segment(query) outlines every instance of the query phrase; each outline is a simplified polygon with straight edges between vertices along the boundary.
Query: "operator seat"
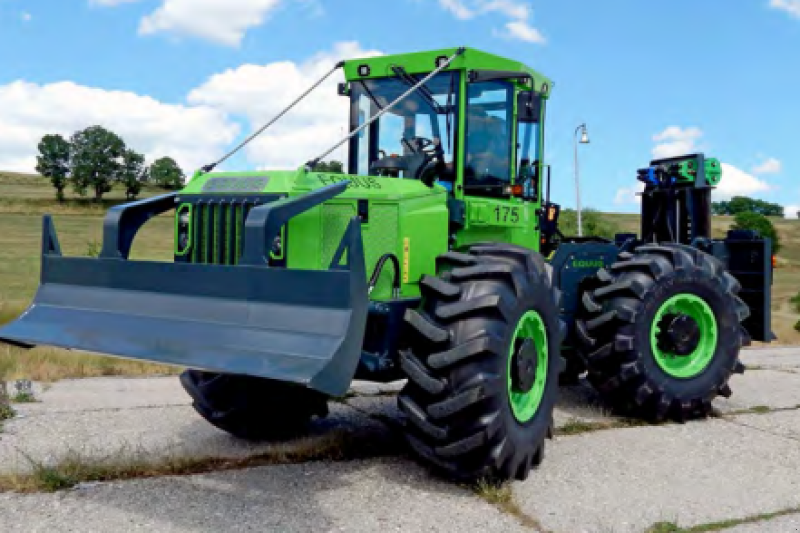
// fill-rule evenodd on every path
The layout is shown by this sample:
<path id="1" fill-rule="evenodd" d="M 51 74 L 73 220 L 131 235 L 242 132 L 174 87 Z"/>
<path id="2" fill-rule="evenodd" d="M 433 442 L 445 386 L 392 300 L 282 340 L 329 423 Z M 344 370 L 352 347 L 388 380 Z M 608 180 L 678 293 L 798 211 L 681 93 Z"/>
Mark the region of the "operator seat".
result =
<path id="1" fill-rule="evenodd" d="M 482 181 L 487 175 L 502 179 L 506 177 L 508 169 L 508 163 L 507 158 L 508 150 L 504 143 L 507 139 L 506 124 L 505 120 L 488 114 L 485 110 L 477 108 L 470 108 L 468 116 L 467 131 L 467 149 L 466 176 L 472 180 Z"/>

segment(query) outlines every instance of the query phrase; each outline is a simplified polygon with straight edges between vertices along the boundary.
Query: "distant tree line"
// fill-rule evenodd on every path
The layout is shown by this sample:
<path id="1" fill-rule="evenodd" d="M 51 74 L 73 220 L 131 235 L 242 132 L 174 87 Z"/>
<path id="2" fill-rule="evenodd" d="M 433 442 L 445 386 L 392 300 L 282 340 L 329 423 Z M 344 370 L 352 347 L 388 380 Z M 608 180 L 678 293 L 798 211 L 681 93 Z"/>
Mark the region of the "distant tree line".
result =
<path id="1" fill-rule="evenodd" d="M 748 212 L 757 213 L 766 216 L 779 217 L 784 218 L 784 207 L 778 204 L 768 202 L 743 196 L 735 196 L 729 201 L 712 202 L 712 212 L 716 215 L 727 215 L 734 216 L 739 214 Z"/>
<path id="2" fill-rule="evenodd" d="M 47 134 L 39 141 L 36 172 L 50 179 L 55 189 L 58 201 L 65 201 L 64 191 L 69 184 L 77 194 L 85 197 L 90 190 L 97 203 L 116 183 L 125 187 L 126 199 L 133 200 L 138 196 L 144 185 L 151 185 L 166 189 L 178 189 L 182 187 L 185 176 L 178 164 L 171 157 L 162 157 L 146 167 L 145 157 L 127 146 L 120 136 L 100 126 L 92 126 L 74 133 L 68 140 L 57 134 Z"/>
<path id="3" fill-rule="evenodd" d="M 782 246 L 780 238 L 774 225 L 766 216 L 760 213 L 752 212 L 742 212 L 735 215 L 734 222 L 731 229 L 738 230 L 754 230 L 762 237 L 771 239 L 772 245 L 772 250 L 774 254 L 778 254 Z"/>

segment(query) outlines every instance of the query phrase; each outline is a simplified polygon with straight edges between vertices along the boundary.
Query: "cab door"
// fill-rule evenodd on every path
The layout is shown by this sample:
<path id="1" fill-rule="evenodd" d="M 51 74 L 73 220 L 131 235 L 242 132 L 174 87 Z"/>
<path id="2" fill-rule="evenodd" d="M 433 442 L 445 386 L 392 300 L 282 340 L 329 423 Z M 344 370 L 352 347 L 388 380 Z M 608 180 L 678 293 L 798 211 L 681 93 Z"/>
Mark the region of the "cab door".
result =
<path id="1" fill-rule="evenodd" d="M 531 113 L 523 107 L 518 114 L 517 92 L 513 83 L 507 80 L 490 80 L 467 84 L 464 127 L 463 180 L 466 226 L 458 235 L 456 241 L 459 248 L 476 242 L 489 241 L 519 244 L 534 249 L 538 247 L 537 206 L 536 201 L 538 186 L 534 185 L 538 167 L 537 155 L 539 138 L 538 119 L 534 122 L 530 117 Z"/>

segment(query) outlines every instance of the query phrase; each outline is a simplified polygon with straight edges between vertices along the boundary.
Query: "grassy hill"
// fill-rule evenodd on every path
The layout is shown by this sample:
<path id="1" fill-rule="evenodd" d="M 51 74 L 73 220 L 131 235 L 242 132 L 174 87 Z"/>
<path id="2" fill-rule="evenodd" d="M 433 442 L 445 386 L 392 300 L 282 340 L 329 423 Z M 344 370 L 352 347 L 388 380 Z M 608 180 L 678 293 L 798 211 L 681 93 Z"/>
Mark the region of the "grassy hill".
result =
<path id="1" fill-rule="evenodd" d="M 102 237 L 102 218 L 109 206 L 124 202 L 124 190 L 114 189 L 99 205 L 88 198 L 79 198 L 67 190 L 68 200 L 62 204 L 55 201 L 54 190 L 48 180 L 34 175 L 0 172 L 0 323 L 10 320 L 23 311 L 34 295 L 38 285 L 41 230 L 41 216 L 46 213 L 52 214 L 64 253 L 68 255 L 87 255 L 99 245 Z M 50 379 L 57 377 L 123 373 L 147 373 L 158 367 L 105 358 L 79 358 L 53 349 L 38 349 L 29 354 L 7 347 L 0 347 L 0 378 L 19 376 Z M 800 289 L 800 220 L 774 220 L 783 244 L 773 290 L 774 313 L 773 328 L 782 343 L 800 344 L 800 334 L 792 329 L 800 317 L 792 308 L 790 300 Z M 132 259 L 172 260 L 172 219 L 169 213 L 150 221 L 138 235 L 132 250 Z M 640 216 L 633 214 L 595 213 L 596 223 L 606 231 L 638 232 Z M 713 223 L 714 236 L 722 237 L 732 223 L 732 217 L 715 217 Z M 148 188 L 140 197 L 163 193 L 160 189 Z M 566 226 L 573 224 L 567 215 Z"/>

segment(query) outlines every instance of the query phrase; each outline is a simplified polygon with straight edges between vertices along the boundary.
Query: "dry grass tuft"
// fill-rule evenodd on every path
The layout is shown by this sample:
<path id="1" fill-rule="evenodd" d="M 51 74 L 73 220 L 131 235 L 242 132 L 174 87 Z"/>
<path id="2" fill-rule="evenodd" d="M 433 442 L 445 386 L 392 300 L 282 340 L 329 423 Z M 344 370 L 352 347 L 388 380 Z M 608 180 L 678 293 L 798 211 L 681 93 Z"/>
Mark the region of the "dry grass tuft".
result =
<path id="1" fill-rule="evenodd" d="M 793 507 L 773 512 L 758 514 L 736 519 L 730 519 L 687 527 L 681 527 L 672 522 L 661 522 L 654 524 L 647 529 L 644 533 L 707 533 L 725 530 L 741 525 L 752 524 L 756 524 L 789 515 L 800 514 L 800 507 Z"/>
<path id="2" fill-rule="evenodd" d="M 26 379 L 41 382 L 53 382 L 63 379 L 118 376 L 143 376 L 176 375 L 181 372 L 182 368 L 153 363 L 80 353 L 49 347 L 38 347 L 31 350 L 26 350 L 10 346 L 0 345 L 0 378 L 5 380 Z"/>
<path id="3" fill-rule="evenodd" d="M 555 434 L 559 436 L 571 436 L 591 432 L 614 429 L 638 427 L 655 425 L 643 420 L 624 418 L 612 418 L 605 420 L 591 421 L 583 420 L 579 418 L 571 418 L 561 427 L 555 429 Z"/>
<path id="4" fill-rule="evenodd" d="M 521 525 L 542 533 L 549 533 L 537 519 L 527 514 L 523 511 L 515 500 L 511 484 L 507 482 L 498 483 L 490 480 L 481 479 L 474 485 L 473 490 L 475 494 L 489 503 L 496 506 L 500 511 L 514 517 L 519 521 Z"/>
<path id="5" fill-rule="evenodd" d="M 386 443 L 377 444 L 341 428 L 323 435 L 274 444 L 266 451 L 259 454 L 242 458 L 189 457 L 173 454 L 153 459 L 151 453 L 143 449 L 133 450 L 129 449 L 117 450 L 103 457 L 89 456 L 72 450 L 54 463 L 45 464 L 24 454 L 32 467 L 30 473 L 0 474 L 0 492 L 34 493 L 39 492 L 53 492 L 70 489 L 82 483 L 118 481 L 166 476 L 181 476 L 242 469 L 270 465 L 293 464 L 317 461 L 343 461 L 376 457 L 398 452 Z"/>

